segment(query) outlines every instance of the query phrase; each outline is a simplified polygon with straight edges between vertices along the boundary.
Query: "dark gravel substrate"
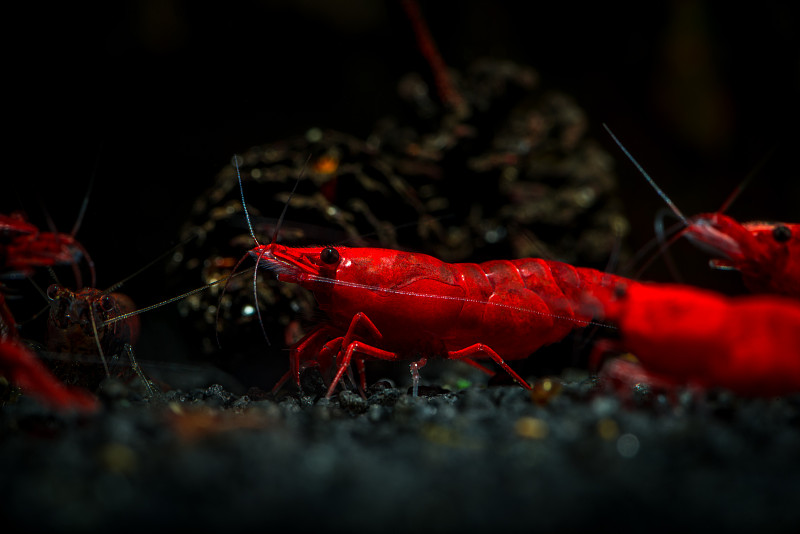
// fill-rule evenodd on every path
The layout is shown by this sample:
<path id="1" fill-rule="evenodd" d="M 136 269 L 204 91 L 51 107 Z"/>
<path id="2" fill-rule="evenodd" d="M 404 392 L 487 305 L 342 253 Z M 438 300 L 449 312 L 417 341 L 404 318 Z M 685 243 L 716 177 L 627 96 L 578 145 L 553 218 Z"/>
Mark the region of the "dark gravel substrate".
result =
<path id="1" fill-rule="evenodd" d="M 280 400 L 255 389 L 240 397 L 219 386 L 167 393 L 157 399 L 143 399 L 117 382 L 105 385 L 103 411 L 87 418 L 56 416 L 25 397 L 0 409 L 0 498 L 3 529 L 138 532 L 173 529 L 237 529 L 413 532 L 563 531 L 618 528 L 648 532 L 701 529 L 794 531 L 800 524 L 800 397 L 745 400 L 720 391 L 693 396 L 686 391 L 671 403 L 663 396 L 636 391 L 624 402 L 589 378 L 565 374 L 562 391 L 537 404 L 529 393 L 515 386 L 470 387 L 454 393 L 426 387 L 416 399 L 384 382 L 372 387 L 367 400 L 347 391 L 328 401 L 312 396 L 285 396 Z"/>

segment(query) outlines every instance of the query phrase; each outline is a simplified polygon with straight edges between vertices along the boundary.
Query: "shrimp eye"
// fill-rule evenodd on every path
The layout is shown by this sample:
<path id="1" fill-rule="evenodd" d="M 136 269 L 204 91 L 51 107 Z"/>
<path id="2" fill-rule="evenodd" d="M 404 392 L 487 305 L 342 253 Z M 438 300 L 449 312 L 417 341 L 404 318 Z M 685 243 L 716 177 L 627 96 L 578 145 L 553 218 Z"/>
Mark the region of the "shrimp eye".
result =
<path id="1" fill-rule="evenodd" d="M 61 290 L 61 286 L 57 284 L 51 284 L 48 288 L 46 292 L 47 297 L 51 300 L 57 300 L 60 296 Z"/>
<path id="2" fill-rule="evenodd" d="M 773 237 L 777 242 L 782 243 L 786 242 L 790 240 L 792 236 L 792 232 L 790 228 L 785 225 L 779 224 L 773 228 L 772 233 Z"/>
<path id="3" fill-rule="evenodd" d="M 321 261 L 326 264 L 331 265 L 338 263 L 340 256 L 338 252 L 335 248 L 331 247 L 327 247 L 321 251 L 320 256 Z"/>
<path id="4" fill-rule="evenodd" d="M 100 300 L 100 306 L 103 311 L 108 312 L 112 311 L 114 308 L 115 302 L 113 298 L 108 295 L 104 295 Z"/>

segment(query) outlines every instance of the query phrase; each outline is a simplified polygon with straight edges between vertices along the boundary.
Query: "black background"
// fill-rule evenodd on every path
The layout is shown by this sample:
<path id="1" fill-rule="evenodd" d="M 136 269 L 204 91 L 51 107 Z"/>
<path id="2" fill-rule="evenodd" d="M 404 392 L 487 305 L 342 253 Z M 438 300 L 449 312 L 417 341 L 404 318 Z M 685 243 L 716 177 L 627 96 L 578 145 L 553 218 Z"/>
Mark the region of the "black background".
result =
<path id="1" fill-rule="evenodd" d="M 203 192 L 235 152 L 320 125 L 365 137 L 379 118 L 398 109 L 397 82 L 406 71 L 430 72 L 416 48 L 407 20 L 395 1 L 254 1 L 196 5 L 193 1 L 149 1 L 108 2 L 96 8 L 66 4 L 8 17 L 14 29 L 6 80 L 10 120 L 0 207 L 4 213 L 24 207 L 33 221 L 45 227 L 42 203 L 62 232 L 71 229 L 96 164 L 96 180 L 78 237 L 96 260 L 100 288 L 111 285 L 172 246 L 196 196 Z M 760 2 L 758 7 L 683 1 L 621 5 L 575 2 L 541 3 L 470 0 L 462 2 L 421 2 L 422 10 L 449 66 L 462 70 L 480 56 L 510 58 L 537 68 L 545 85 L 573 95 L 588 114 L 592 135 L 616 158 L 622 193 L 634 231 L 629 244 L 635 249 L 651 238 L 653 215 L 664 204 L 615 147 L 600 126 L 605 121 L 686 214 L 713 211 L 774 146 L 776 152 L 728 213 L 741 220 L 764 219 L 797 221 L 798 173 L 796 164 L 800 62 L 797 10 L 777 2 Z M 678 262 L 689 281 L 719 288 L 733 280 L 732 273 L 707 272 L 704 256 L 678 246 Z M 125 286 L 128 293 L 142 306 L 173 295 L 158 265 Z M 650 277 L 666 280 L 670 277 L 656 266 Z"/>

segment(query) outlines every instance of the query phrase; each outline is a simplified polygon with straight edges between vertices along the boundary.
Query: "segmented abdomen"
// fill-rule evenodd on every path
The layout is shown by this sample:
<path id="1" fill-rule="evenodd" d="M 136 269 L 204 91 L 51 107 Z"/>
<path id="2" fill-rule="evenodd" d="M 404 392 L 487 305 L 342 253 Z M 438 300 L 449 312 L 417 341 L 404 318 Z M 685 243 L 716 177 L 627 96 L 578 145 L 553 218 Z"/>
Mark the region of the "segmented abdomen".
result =
<path id="1" fill-rule="evenodd" d="M 593 320 L 586 304 L 593 296 L 604 295 L 618 283 L 626 279 L 589 268 L 577 268 L 564 263 L 533 258 L 489 261 L 481 264 L 453 264 L 457 271 L 473 271 L 463 278 L 471 282 L 464 284 L 468 296 L 459 321 L 465 325 L 478 325 L 478 331 L 472 334 L 479 342 L 489 345 L 506 359 L 525 358 L 538 348 L 561 340 L 573 329 L 585 327 Z"/>
<path id="2" fill-rule="evenodd" d="M 463 349 L 478 343 L 489 346 L 505 359 L 524 359 L 542 346 L 562 340 L 571 330 L 589 325 L 592 317 L 587 301 L 596 296 L 599 288 L 608 292 L 620 278 L 591 269 L 576 268 L 567 264 L 536 259 L 503 260 L 480 263 L 447 263 L 427 255 L 382 249 L 339 249 L 344 259 L 337 268 L 333 285 L 314 282 L 309 287 L 335 327 L 346 331 L 355 313 L 365 313 L 381 333 L 380 348 L 398 353 L 411 354 L 421 352 L 442 354 Z"/>
<path id="3" fill-rule="evenodd" d="M 591 320 L 592 316 L 585 311 L 579 313 L 578 309 L 586 309 L 586 304 L 589 297 L 605 299 L 618 284 L 626 285 L 631 284 L 632 280 L 616 275 L 590 268 L 576 267 L 566 263 L 535 258 L 525 258 L 510 261 L 520 272 L 526 288 L 550 300 L 554 311 L 559 310 L 566 314 L 572 314 L 576 319 L 585 320 Z"/>

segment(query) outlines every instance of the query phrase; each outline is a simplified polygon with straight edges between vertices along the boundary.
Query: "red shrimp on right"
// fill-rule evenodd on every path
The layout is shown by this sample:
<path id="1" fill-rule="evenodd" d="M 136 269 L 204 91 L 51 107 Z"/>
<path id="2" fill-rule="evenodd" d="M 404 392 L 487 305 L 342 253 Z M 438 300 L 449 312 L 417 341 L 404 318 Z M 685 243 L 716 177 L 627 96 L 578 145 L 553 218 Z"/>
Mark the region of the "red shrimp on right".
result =
<path id="1" fill-rule="evenodd" d="M 744 396 L 776 396 L 800 392 L 800 303 L 793 299 L 776 295 L 750 295 L 730 297 L 714 292 L 680 284 L 640 283 L 620 286 L 594 301 L 598 317 L 618 327 L 621 339 L 598 344 L 592 357 L 595 365 L 609 348 L 621 349 L 633 353 L 652 380 L 667 384 L 696 386 L 702 388 L 722 387 Z M 625 379 L 635 376 L 637 369 L 620 359 L 610 362 L 612 370 L 605 373 Z"/>
<path id="2" fill-rule="evenodd" d="M 730 203 L 731 198 L 719 212 L 701 214 L 687 218 L 666 195 L 627 150 L 606 125 L 604 127 L 615 142 L 642 174 L 686 227 L 681 231 L 692 243 L 716 256 L 710 263 L 713 268 L 738 270 L 746 287 L 752 292 L 780 294 L 800 299 L 800 224 L 775 222 L 749 222 L 741 223 L 722 213 Z"/>

